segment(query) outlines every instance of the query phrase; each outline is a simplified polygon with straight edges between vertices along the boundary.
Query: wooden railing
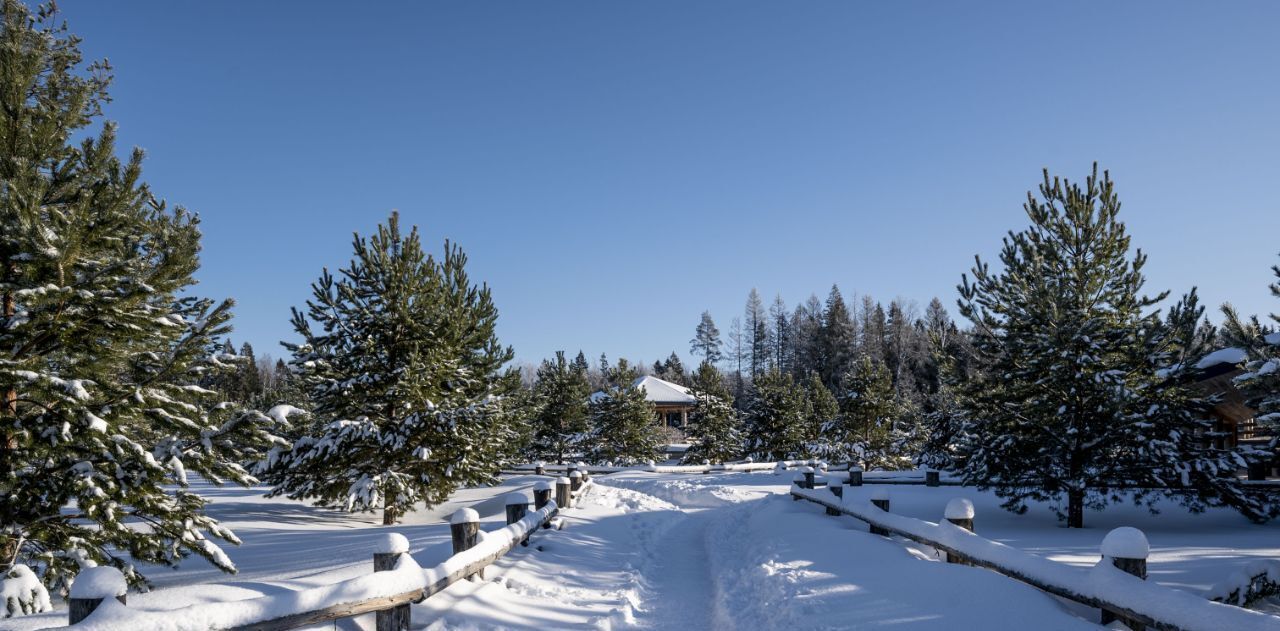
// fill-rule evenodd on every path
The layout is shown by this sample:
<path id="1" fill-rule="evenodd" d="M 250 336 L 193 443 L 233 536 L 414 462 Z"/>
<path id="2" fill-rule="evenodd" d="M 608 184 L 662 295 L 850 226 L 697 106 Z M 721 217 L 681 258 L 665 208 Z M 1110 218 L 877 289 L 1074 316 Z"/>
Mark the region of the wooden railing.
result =
<path id="1" fill-rule="evenodd" d="M 1093 569 L 1078 568 L 1033 555 L 1000 543 L 980 537 L 972 532 L 972 506 L 968 507 L 967 515 L 949 515 L 942 522 L 934 523 L 889 513 L 889 494 L 882 489 L 870 502 L 848 502 L 842 497 L 847 489 L 837 486 L 829 490 L 807 488 L 803 478 L 789 491 L 794 498 L 823 505 L 831 515 L 849 515 L 867 523 L 875 534 L 899 536 L 934 548 L 944 553 L 949 561 L 987 568 L 1051 594 L 1103 610 L 1104 624 L 1110 619 L 1120 619 L 1135 631 L 1144 627 L 1172 631 L 1259 631 L 1280 629 L 1280 617 L 1208 600 L 1194 594 L 1147 582 L 1129 572 L 1138 572 L 1145 578 L 1145 559 L 1131 559 L 1109 554 Z"/>
<path id="2" fill-rule="evenodd" d="M 377 631 L 399 631 L 409 628 L 409 604 L 420 602 L 462 580 L 481 574 L 485 568 L 519 545 L 526 545 L 537 530 L 564 526 L 558 512 L 571 507 L 590 485 L 589 476 L 580 475 L 555 481 L 556 499 L 552 499 L 552 483 L 540 482 L 534 488 L 534 511 L 530 512 L 522 494 L 509 496 L 506 528 L 485 533 L 484 542 L 478 543 L 479 518 L 475 512 L 464 508 L 454 514 L 450 524 L 455 554 L 441 564 L 427 569 L 419 567 L 408 554 L 408 540 L 397 534 L 387 534 L 374 551 L 374 572 L 331 585 L 238 601 L 203 603 L 170 610 L 127 610 L 122 586 L 119 591 L 72 593 L 69 626 L 61 628 L 77 630 L 163 627 L 169 629 L 257 631 L 283 631 L 374 612 Z"/>

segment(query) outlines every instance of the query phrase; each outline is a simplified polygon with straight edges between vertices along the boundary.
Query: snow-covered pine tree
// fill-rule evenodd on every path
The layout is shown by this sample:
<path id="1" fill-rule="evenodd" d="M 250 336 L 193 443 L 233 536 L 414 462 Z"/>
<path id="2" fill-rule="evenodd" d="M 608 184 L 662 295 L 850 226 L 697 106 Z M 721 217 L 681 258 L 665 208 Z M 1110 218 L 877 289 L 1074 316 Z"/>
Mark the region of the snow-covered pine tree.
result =
<path id="1" fill-rule="evenodd" d="M 819 374 L 815 371 L 810 373 L 806 383 L 812 421 L 816 434 L 811 440 L 808 450 L 813 456 L 832 462 L 850 462 L 853 458 L 854 452 L 853 445 L 844 441 L 845 435 L 840 430 L 841 421 L 839 403 L 834 394 L 823 384 Z"/>
<path id="2" fill-rule="evenodd" d="M 868 357 L 862 357 L 843 378 L 837 399 L 840 405 L 839 423 L 831 430 L 837 443 L 851 446 L 852 452 L 849 457 L 860 461 L 861 465 L 868 468 L 899 468 L 904 464 L 900 455 L 894 452 L 894 425 L 902 412 L 894 394 L 891 374 L 883 364 Z"/>
<path id="3" fill-rule="evenodd" d="M 694 408 L 689 417 L 688 435 L 693 444 L 684 456 L 683 462 L 695 464 L 708 460 L 714 463 L 722 463 L 739 458 L 743 450 L 743 437 L 737 412 L 732 406 L 730 393 L 722 375 L 711 361 L 703 361 L 695 372 L 690 387 L 696 401 Z"/>
<path id="4" fill-rule="evenodd" d="M 747 433 L 747 453 L 760 462 L 793 458 L 807 455 L 807 442 L 813 434 L 809 403 L 804 387 L 789 374 L 770 371 L 760 375 L 751 385 L 744 414 L 744 423 Z"/>
<path id="5" fill-rule="evenodd" d="M 1144 255 L 1139 251 L 1130 258 L 1130 239 L 1116 215 L 1121 207 L 1108 174 L 1098 177 L 1097 166 L 1082 186 L 1044 175 L 1040 201 L 1030 192 L 1025 207 L 1032 226 L 1005 238 L 999 274 L 978 258 L 971 281 L 966 275 L 960 287 L 960 311 L 975 327 L 973 342 L 977 367 L 960 387 L 971 443 L 963 471 L 967 483 L 995 490 L 1009 510 L 1023 511 L 1028 500 L 1052 501 L 1067 497 L 1067 526 L 1082 527 L 1084 507 L 1099 508 L 1123 498 L 1148 505 L 1156 496 L 1170 496 L 1197 511 L 1208 505 L 1232 505 L 1254 519 L 1263 517 L 1269 510 L 1243 490 L 1234 473 L 1241 462 L 1237 453 L 1205 446 L 1196 434 L 1208 427 L 1204 405 L 1190 392 L 1184 372 L 1202 350 L 1194 347 L 1201 312 L 1193 292 L 1171 306 L 1167 320 L 1153 307 L 1168 295 L 1142 296 Z"/>
<path id="6" fill-rule="evenodd" d="M 1273 458 L 1280 437 L 1280 413 L 1280 313 L 1271 313 L 1270 318 L 1275 325 L 1263 325 L 1255 315 L 1246 320 L 1240 317 L 1230 304 L 1221 307 L 1225 317 L 1223 335 L 1228 346 L 1244 349 L 1248 355 L 1245 372 L 1233 380 L 1245 396 L 1247 405 L 1255 409 L 1255 421 L 1276 431 L 1267 453 L 1261 456 Z M 1272 295 L 1280 299 L 1280 264 L 1271 268 L 1278 281 L 1269 286 Z"/>
<path id="7" fill-rule="evenodd" d="M 589 407 L 592 430 L 587 442 L 589 458 L 596 463 L 610 461 L 616 464 L 635 464 L 658 458 L 660 453 L 662 435 L 658 424 L 656 410 L 647 400 L 643 390 L 633 385 L 638 376 L 625 359 L 619 359 L 615 366 L 608 371 L 608 387 L 594 395 Z"/>
<path id="8" fill-rule="evenodd" d="M 286 345 L 310 399 L 315 423 L 312 433 L 297 440 L 291 448 L 274 450 L 261 466 L 264 476 L 275 485 L 270 493 L 358 512 L 383 510 L 383 523 L 388 525 L 420 503 L 437 505 L 462 485 L 490 483 L 502 465 L 513 457 L 521 436 L 511 403 L 504 400 L 519 387 L 519 373 L 502 370 L 514 353 L 499 343 L 494 330 L 498 314 L 487 285 L 473 286 L 465 270 L 466 255 L 446 240 L 441 261 L 424 252 L 416 226 L 406 236 L 401 230 L 397 213 L 371 237 L 353 236 L 354 258 L 336 279 L 327 269 L 315 283 L 305 311 L 294 310 L 293 325 L 303 343 Z"/>
<path id="9" fill-rule="evenodd" d="M 25 564 L 35 569 L 45 584 L 61 591 L 81 568 L 104 563 L 123 569 L 132 584 L 146 583 L 131 563 L 173 565 L 189 554 L 200 555 L 228 573 L 235 567 L 213 540 L 238 543 L 236 536 L 203 512 L 205 500 L 186 486 L 189 471 L 215 482 L 251 483 L 254 479 L 237 463 L 258 457 L 274 439 L 269 417 L 224 401 L 200 384 L 211 374 L 235 369 L 222 359 L 216 339 L 229 331 L 231 301 L 217 302 L 191 295 L 201 238 L 195 215 L 165 206 L 141 180 L 142 151 L 136 150 L 125 160 L 117 159 L 116 128 L 109 123 L 92 132 L 110 83 L 106 63 L 83 66 L 78 42 L 46 7 L 32 13 L 22 2 L 3 0 L 0 43 L 0 329 L 0 572 Z"/>
<path id="10" fill-rule="evenodd" d="M 721 349 L 722 345 L 720 333 L 708 311 L 704 311 L 701 316 L 700 321 L 695 330 L 695 336 L 691 341 L 691 354 L 695 356 L 702 356 L 704 360 L 714 364 L 719 362 L 723 357 Z"/>
<path id="11" fill-rule="evenodd" d="M 537 458 L 550 459 L 562 463 L 580 449 L 589 429 L 588 416 L 588 398 L 590 393 L 585 364 L 567 361 L 564 351 L 558 351 L 553 360 L 544 360 L 537 371 L 532 393 L 535 399 L 535 414 L 531 420 L 534 426 L 532 449 Z"/>

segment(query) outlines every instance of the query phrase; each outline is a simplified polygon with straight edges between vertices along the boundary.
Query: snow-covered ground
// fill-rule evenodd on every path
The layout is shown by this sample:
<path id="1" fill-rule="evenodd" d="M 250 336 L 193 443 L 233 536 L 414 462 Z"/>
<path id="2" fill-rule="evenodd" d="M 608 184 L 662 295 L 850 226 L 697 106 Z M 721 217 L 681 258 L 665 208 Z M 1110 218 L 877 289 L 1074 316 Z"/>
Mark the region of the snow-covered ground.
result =
<path id="1" fill-rule="evenodd" d="M 825 516 L 821 507 L 786 496 L 791 476 L 756 473 L 661 475 L 631 472 L 597 477 L 577 508 L 567 511 L 564 531 L 539 531 L 530 548 L 517 548 L 488 570 L 483 581 L 462 582 L 412 608 L 415 627 L 431 629 L 705 629 L 1062 629 L 1095 628 L 1097 612 L 1064 603 L 1035 589 L 985 570 L 937 562 L 929 548 L 870 535 L 865 525 L 851 518 Z M 410 515 L 407 523 L 384 529 L 372 515 L 352 516 L 281 499 L 268 500 L 242 489 L 202 489 L 214 500 L 210 511 L 239 533 L 245 544 L 227 549 L 240 568 L 238 576 L 226 576 L 199 559 L 190 559 L 178 570 L 150 569 L 158 589 L 148 594 L 130 594 L 130 608 L 168 609 L 192 603 L 246 598 L 335 582 L 371 571 L 370 551 L 384 532 L 400 532 L 409 539 L 412 556 L 426 568 L 451 554 L 446 516 L 461 505 L 477 509 L 489 531 L 503 524 L 502 495 L 514 489 L 529 489 L 537 477 L 510 478 L 500 487 L 460 491 L 448 505 Z M 1002 511 L 992 495 L 955 487 L 864 486 L 853 495 L 889 488 L 893 512 L 937 522 L 949 498 L 966 497 L 975 504 L 978 533 L 1028 551 L 1071 564 L 1094 565 L 1104 533 L 1121 524 L 1143 529 L 1151 543 L 1150 580 L 1198 594 L 1255 558 L 1280 558 L 1280 524 L 1255 525 L 1226 510 L 1191 516 L 1172 504 L 1160 517 L 1122 505 L 1087 515 L 1085 530 L 1063 529 L 1044 505 L 1020 516 Z M 31 629 L 65 623 L 65 611 L 0 621 L 0 629 Z M 373 628 L 371 619 L 340 623 L 339 628 Z"/>

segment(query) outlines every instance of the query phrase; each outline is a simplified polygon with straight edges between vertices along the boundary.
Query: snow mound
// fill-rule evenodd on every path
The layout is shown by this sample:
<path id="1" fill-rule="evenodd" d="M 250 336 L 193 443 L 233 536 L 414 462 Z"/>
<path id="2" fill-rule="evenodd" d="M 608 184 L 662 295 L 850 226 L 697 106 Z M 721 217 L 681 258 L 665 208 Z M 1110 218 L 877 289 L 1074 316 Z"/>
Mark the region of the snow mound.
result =
<path id="1" fill-rule="evenodd" d="M 481 521 L 478 512 L 470 508 L 461 508 L 454 512 L 450 518 L 450 523 L 454 525 L 468 523 L 475 523 Z"/>
<path id="2" fill-rule="evenodd" d="M 0 584 L 0 606 L 8 615 L 29 614 L 49 611 L 53 609 L 48 592 L 34 572 L 27 566 L 23 564 L 16 564 L 10 569 L 5 578 Z"/>
<path id="3" fill-rule="evenodd" d="M 566 485 L 570 484 L 570 478 L 561 476 L 556 479 L 556 485 Z"/>
<path id="4" fill-rule="evenodd" d="M 533 488 L 537 491 L 548 491 L 552 490 L 552 486 L 550 482 L 544 480 L 536 483 Z"/>
<path id="5" fill-rule="evenodd" d="M 973 519 L 975 515 L 975 509 L 973 504 L 970 500 L 963 498 L 954 498 L 947 503 L 944 512 L 944 518 L 949 520 L 956 519 Z"/>
<path id="6" fill-rule="evenodd" d="M 1113 558 L 1146 559 L 1149 554 L 1149 544 L 1145 535 L 1141 530 L 1131 527 L 1119 527 L 1109 532 L 1105 537 L 1101 545 L 1101 551 L 1104 556 Z"/>
<path id="7" fill-rule="evenodd" d="M 123 575 L 118 569 L 108 566 L 99 566 L 83 570 L 75 579 L 71 588 L 71 598 L 78 599 L 107 599 L 124 595 L 127 591 L 127 584 Z"/>
<path id="8" fill-rule="evenodd" d="M 379 553 L 389 554 L 406 553 L 409 551 L 409 542 L 406 537 L 398 533 L 384 533 L 377 541 L 375 551 Z"/>
<path id="9" fill-rule="evenodd" d="M 512 492 L 504 496 L 504 502 L 506 506 L 519 505 L 527 505 L 529 502 L 529 498 L 525 493 L 518 491 Z"/>
<path id="10" fill-rule="evenodd" d="M 1247 353 L 1242 349 L 1233 347 L 1229 347 L 1212 352 L 1201 359 L 1195 366 L 1198 369 L 1204 369 L 1221 364 L 1237 364 L 1243 362 L 1247 359 Z"/>

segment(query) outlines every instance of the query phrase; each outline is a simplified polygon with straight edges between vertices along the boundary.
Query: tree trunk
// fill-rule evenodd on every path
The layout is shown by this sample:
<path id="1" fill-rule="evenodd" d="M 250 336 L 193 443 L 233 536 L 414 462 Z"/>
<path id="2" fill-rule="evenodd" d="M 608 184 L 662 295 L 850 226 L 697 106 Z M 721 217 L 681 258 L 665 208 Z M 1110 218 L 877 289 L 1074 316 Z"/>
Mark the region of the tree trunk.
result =
<path id="1" fill-rule="evenodd" d="M 397 515 L 394 503 L 395 498 L 389 496 L 384 499 L 383 526 L 395 525 Z"/>
<path id="2" fill-rule="evenodd" d="M 1068 491 L 1068 528 L 1083 528 L 1083 511 L 1084 491 L 1073 489 Z"/>

